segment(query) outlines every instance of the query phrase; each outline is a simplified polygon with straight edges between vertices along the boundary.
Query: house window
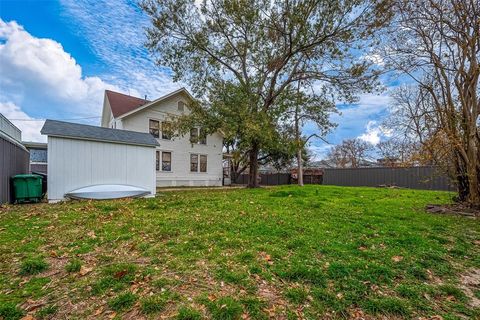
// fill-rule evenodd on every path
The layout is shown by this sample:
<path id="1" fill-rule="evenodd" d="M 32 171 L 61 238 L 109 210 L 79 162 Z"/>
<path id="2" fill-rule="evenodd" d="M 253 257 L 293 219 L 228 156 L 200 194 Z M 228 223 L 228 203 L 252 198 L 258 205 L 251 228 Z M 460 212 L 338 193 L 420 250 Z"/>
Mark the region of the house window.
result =
<path id="1" fill-rule="evenodd" d="M 207 172 L 207 155 L 190 154 L 190 171 L 193 172 Z"/>
<path id="2" fill-rule="evenodd" d="M 159 121 L 155 120 L 149 120 L 149 133 L 156 138 L 159 138 L 160 125 Z"/>
<path id="3" fill-rule="evenodd" d="M 34 162 L 47 163 L 47 149 L 43 149 L 29 148 L 30 156 L 30 162 Z"/>
<path id="4" fill-rule="evenodd" d="M 162 122 L 162 139 L 170 140 L 171 139 L 172 127 L 170 122 Z"/>
<path id="5" fill-rule="evenodd" d="M 171 171 L 171 152 L 162 152 L 162 171 Z"/>
<path id="6" fill-rule="evenodd" d="M 200 172 L 207 172 L 207 155 L 200 155 Z"/>
<path id="7" fill-rule="evenodd" d="M 206 144 L 206 133 L 204 129 L 202 128 L 192 128 L 190 131 L 190 142 L 196 144 Z"/>
<path id="8" fill-rule="evenodd" d="M 185 103 L 183 101 L 179 101 L 177 105 L 178 112 L 179 111 L 184 111 L 185 107 Z"/>
<path id="9" fill-rule="evenodd" d="M 167 171 L 167 172 L 172 170 L 171 167 L 171 152 L 161 151 L 156 151 L 156 170 L 159 171 Z M 161 168 L 160 165 L 160 161 L 161 163 Z"/>
<path id="10" fill-rule="evenodd" d="M 204 129 L 202 128 L 200 128 L 199 133 L 199 143 L 202 144 L 206 145 L 206 134 Z"/>
<path id="11" fill-rule="evenodd" d="M 194 144 L 198 143 L 198 128 L 192 128 L 190 131 L 190 142 L 192 143 L 196 143 Z"/>
<path id="12" fill-rule="evenodd" d="M 198 155 L 196 154 L 191 154 L 190 157 L 190 171 L 193 172 L 198 172 Z"/>

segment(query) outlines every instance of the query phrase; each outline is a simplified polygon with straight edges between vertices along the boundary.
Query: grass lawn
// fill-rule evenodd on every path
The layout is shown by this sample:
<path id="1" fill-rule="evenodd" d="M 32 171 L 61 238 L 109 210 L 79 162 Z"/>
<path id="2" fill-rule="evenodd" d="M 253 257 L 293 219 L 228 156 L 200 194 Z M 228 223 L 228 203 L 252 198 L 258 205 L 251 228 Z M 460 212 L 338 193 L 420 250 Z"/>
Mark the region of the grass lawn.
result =
<path id="1" fill-rule="evenodd" d="M 423 209 L 429 203 L 447 203 L 453 194 L 448 193 L 411 190 L 317 186 L 284 186 L 255 190 L 198 190 L 166 192 L 154 199 L 146 199 L 9 206 L 0 210 L 0 318 L 17 319 L 29 313 L 38 318 L 115 318 L 236 319 L 313 319 L 360 318 L 405 319 L 440 316 L 444 319 L 480 319 L 480 221 L 463 217 L 426 214 Z"/>

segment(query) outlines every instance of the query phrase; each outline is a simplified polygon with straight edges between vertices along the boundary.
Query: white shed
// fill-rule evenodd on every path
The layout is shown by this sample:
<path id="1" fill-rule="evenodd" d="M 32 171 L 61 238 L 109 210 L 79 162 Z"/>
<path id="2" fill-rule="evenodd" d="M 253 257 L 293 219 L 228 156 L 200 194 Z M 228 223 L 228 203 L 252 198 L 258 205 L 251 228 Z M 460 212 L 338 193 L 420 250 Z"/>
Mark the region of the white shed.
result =
<path id="1" fill-rule="evenodd" d="M 79 124 L 51 120 L 47 120 L 40 133 L 48 136 L 48 199 L 50 203 L 65 199 L 65 194 L 73 190 L 94 185 L 113 184 L 129 185 L 142 188 L 150 191 L 149 196 L 154 196 L 156 192 L 155 149 L 159 144 L 151 134 Z"/>

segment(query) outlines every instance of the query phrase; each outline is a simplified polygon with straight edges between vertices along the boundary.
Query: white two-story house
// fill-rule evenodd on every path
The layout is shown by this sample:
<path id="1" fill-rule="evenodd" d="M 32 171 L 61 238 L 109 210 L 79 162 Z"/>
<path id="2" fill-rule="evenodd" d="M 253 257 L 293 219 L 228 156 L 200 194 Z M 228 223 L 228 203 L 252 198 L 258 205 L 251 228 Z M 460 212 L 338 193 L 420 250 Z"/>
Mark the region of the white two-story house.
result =
<path id="1" fill-rule="evenodd" d="M 141 132 L 148 132 L 156 138 L 160 145 L 156 151 L 156 181 L 157 187 L 183 186 L 221 186 L 223 178 L 222 160 L 223 138 L 220 133 L 205 136 L 202 132 L 202 128 L 192 128 L 189 134 L 173 137 L 169 128 L 170 124 L 169 120 L 173 116 L 188 113 L 187 105 L 192 98 L 186 89 L 183 88 L 151 101 L 107 90 L 105 94 L 102 115 L 101 126 L 106 127 Z"/>

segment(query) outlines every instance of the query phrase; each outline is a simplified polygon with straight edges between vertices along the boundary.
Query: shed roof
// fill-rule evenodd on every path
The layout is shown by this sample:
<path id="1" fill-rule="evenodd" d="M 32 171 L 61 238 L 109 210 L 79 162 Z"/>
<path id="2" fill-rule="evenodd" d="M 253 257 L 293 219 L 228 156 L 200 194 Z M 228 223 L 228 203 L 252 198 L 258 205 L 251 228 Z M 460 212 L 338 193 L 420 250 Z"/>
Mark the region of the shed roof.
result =
<path id="1" fill-rule="evenodd" d="M 154 147 L 160 145 L 151 134 L 117 129 L 113 129 L 89 125 L 80 124 L 47 119 L 41 131 L 42 134 L 52 136 L 62 137 L 81 140 L 88 140 L 139 145 L 150 146 Z"/>

